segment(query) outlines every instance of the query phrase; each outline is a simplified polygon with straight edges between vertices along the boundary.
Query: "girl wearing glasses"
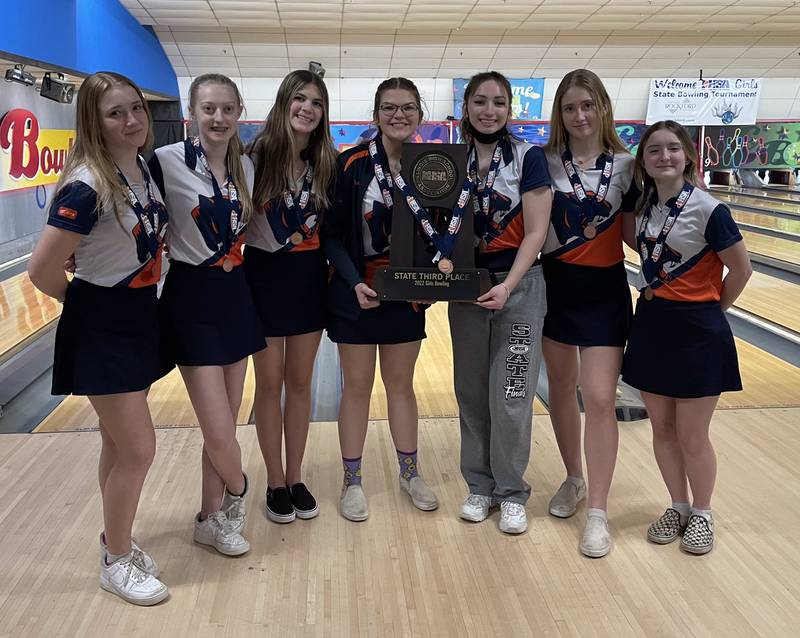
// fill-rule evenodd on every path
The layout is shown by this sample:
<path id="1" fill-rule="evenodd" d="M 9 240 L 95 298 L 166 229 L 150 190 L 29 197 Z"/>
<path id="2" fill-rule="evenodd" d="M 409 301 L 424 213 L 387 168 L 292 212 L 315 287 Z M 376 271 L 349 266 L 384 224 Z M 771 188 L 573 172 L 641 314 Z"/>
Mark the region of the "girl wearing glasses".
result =
<path id="1" fill-rule="evenodd" d="M 338 346 L 344 381 L 338 422 L 344 474 L 339 512 L 350 521 L 364 521 L 368 516 L 368 503 L 361 484 L 361 460 L 366 434 L 377 352 L 380 352 L 381 375 L 386 389 L 389 414 L 389 425 L 400 465 L 399 487 L 408 493 L 414 505 L 423 511 L 438 508 L 438 500 L 417 470 L 417 406 L 413 386 L 414 368 L 425 332 L 424 310 L 411 302 L 379 301 L 371 285 L 376 268 L 388 266 L 392 220 L 392 178 L 399 174 L 402 144 L 410 140 L 421 121 L 421 100 L 416 85 L 404 78 L 391 78 L 380 84 L 375 95 L 373 117 L 379 129 L 376 139 L 347 150 L 339 156 L 335 201 L 323 228 L 324 246 L 334 270 L 329 286 L 329 336 Z"/>
<path id="2" fill-rule="evenodd" d="M 316 500 L 301 480 L 301 469 L 309 427 L 311 383 L 315 357 L 326 318 L 328 266 L 320 245 L 318 229 L 333 196 L 329 191 L 334 176 L 336 157 L 329 130 L 327 89 L 321 78 L 310 71 L 298 70 L 287 75 L 278 89 L 276 100 L 263 129 L 251 147 L 250 154 L 256 165 L 254 199 L 255 214 L 248 229 L 244 257 L 244 267 L 269 347 L 253 355 L 256 379 L 255 400 L 256 429 L 267 472 L 266 515 L 271 521 L 283 523 L 316 517 L 319 510 Z M 283 446 L 287 455 L 285 469 L 283 463 Z M 282 410 L 281 397 L 285 389 L 285 403 Z"/>

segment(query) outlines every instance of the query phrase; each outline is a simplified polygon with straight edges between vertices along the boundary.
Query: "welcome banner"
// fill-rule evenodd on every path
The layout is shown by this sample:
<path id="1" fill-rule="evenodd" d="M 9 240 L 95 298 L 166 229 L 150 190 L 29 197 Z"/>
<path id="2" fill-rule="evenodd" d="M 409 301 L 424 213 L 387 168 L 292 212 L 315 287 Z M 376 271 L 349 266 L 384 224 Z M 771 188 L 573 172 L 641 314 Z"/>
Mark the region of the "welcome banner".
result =
<path id="1" fill-rule="evenodd" d="M 660 78 L 651 80 L 646 123 L 650 124 L 663 120 L 672 120 L 689 125 L 713 125 L 754 124 L 756 120 L 762 80 L 758 78 L 720 78 L 708 79 Z"/>

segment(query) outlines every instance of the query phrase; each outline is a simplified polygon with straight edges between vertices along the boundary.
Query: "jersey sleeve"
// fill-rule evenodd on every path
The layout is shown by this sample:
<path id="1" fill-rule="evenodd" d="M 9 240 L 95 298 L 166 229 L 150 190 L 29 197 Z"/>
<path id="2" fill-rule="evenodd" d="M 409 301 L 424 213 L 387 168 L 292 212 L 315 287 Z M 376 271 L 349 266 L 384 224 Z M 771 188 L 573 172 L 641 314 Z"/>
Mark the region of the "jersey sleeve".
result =
<path id="1" fill-rule="evenodd" d="M 714 210 L 709 218 L 704 235 L 707 242 L 715 252 L 719 252 L 728 248 L 743 239 L 728 207 L 723 204 L 719 204 Z"/>
<path id="2" fill-rule="evenodd" d="M 641 196 L 641 192 L 636 183 L 635 179 L 632 178 L 628 190 L 623 196 L 619 210 L 624 213 L 635 212 L 637 202 Z"/>
<path id="3" fill-rule="evenodd" d="M 546 186 L 550 186 L 551 181 L 546 158 L 544 153 L 541 148 L 535 146 L 528 149 L 523 158 L 522 172 L 520 180 L 520 194 Z"/>
<path id="4" fill-rule="evenodd" d="M 97 207 L 97 195 L 94 189 L 82 181 L 75 181 L 69 183 L 60 190 L 50 207 L 47 224 L 56 227 L 83 235 L 88 235 L 98 218 Z"/>
<path id="5" fill-rule="evenodd" d="M 165 197 L 165 185 L 162 167 L 157 153 L 154 153 L 151 158 L 147 163 L 149 172 L 151 177 L 161 193 L 162 197 Z"/>

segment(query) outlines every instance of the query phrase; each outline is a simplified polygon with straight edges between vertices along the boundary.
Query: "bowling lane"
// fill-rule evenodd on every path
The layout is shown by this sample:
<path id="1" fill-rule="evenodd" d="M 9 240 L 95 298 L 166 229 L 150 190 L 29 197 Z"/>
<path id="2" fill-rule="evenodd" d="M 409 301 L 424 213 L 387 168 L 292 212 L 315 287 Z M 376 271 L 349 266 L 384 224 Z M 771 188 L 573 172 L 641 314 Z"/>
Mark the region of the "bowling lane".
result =
<path id="1" fill-rule="evenodd" d="M 716 196 L 722 193 L 728 193 L 742 196 L 748 198 L 763 198 L 800 203 L 800 190 L 794 189 L 795 190 L 782 189 L 778 187 L 772 188 L 756 188 L 736 186 L 724 187 L 726 186 L 710 186 L 712 193 Z"/>
<path id="2" fill-rule="evenodd" d="M 777 238 L 744 230 L 740 230 L 749 252 L 769 257 L 790 263 L 796 265 L 800 265 L 800 243 L 789 240 Z"/>
<path id="3" fill-rule="evenodd" d="M 771 210 L 787 214 L 796 215 L 800 220 L 800 201 L 795 202 L 787 200 L 782 202 L 765 200 L 756 196 L 750 196 L 737 193 L 735 194 L 727 192 L 715 191 L 712 194 L 721 201 L 732 204 L 762 209 L 767 213 Z"/>
<path id="4" fill-rule="evenodd" d="M 730 208 L 735 221 L 739 223 L 775 231 L 794 234 L 800 240 L 800 215 L 795 219 L 789 219 L 769 214 L 764 214 L 748 212 L 737 208 Z"/>
<path id="5" fill-rule="evenodd" d="M 31 282 L 26 272 L 22 272 L 0 283 L 0 355 L 4 354 L 36 333 L 60 316 L 61 306 L 58 302 L 38 291 Z"/>

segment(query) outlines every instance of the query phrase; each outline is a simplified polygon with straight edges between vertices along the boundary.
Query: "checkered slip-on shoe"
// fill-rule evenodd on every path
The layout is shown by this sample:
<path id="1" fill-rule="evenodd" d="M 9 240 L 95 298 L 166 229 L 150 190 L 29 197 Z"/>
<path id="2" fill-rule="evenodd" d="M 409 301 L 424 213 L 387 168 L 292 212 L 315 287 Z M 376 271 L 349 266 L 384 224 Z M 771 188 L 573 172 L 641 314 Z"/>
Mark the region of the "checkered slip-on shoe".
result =
<path id="1" fill-rule="evenodd" d="M 683 533 L 686 528 L 686 524 L 682 524 L 680 514 L 678 511 L 670 507 L 666 509 L 663 515 L 651 524 L 647 531 L 647 537 L 650 542 L 661 544 L 667 544 L 673 542 Z"/>
<path id="2" fill-rule="evenodd" d="M 694 514 L 690 516 L 680 544 L 681 549 L 689 553 L 696 554 L 705 554 L 711 551 L 713 547 L 714 541 L 713 520 L 709 521 L 702 516 Z"/>

